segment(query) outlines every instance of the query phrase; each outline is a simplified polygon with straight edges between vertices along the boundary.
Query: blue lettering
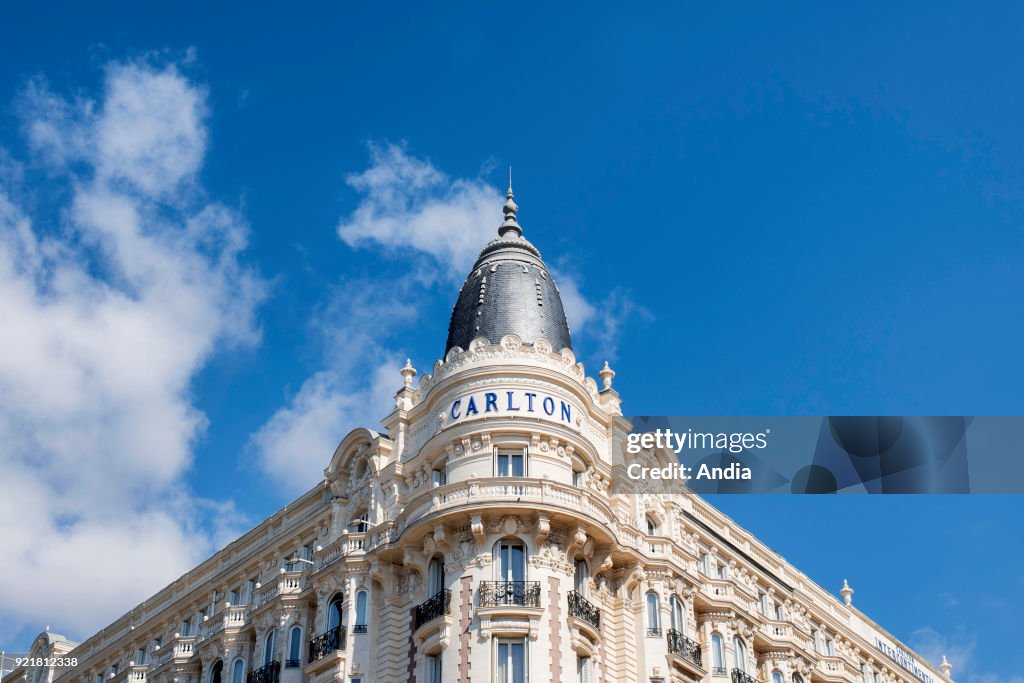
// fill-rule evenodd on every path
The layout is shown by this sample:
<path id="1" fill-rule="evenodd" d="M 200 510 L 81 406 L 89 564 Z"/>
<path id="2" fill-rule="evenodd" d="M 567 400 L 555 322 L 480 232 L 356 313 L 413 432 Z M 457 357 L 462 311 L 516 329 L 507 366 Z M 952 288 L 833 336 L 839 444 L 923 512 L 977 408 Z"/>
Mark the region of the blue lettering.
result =
<path id="1" fill-rule="evenodd" d="M 520 408 L 518 406 L 514 406 L 513 397 L 514 392 L 508 390 L 507 394 L 508 400 L 508 411 L 520 411 Z"/>
<path id="2" fill-rule="evenodd" d="M 570 411 L 571 405 L 563 401 L 561 403 L 561 418 L 567 422 L 571 422 L 571 418 Z"/>
<path id="3" fill-rule="evenodd" d="M 466 412 L 466 416 L 476 414 L 479 412 L 476 406 L 474 398 L 472 395 L 469 399 Z"/>
<path id="4" fill-rule="evenodd" d="M 545 397 L 543 401 L 543 407 L 546 414 L 550 416 L 554 414 L 555 406 L 553 398 L 549 397 Z"/>
<path id="5" fill-rule="evenodd" d="M 461 399 L 455 401 L 452 405 L 451 412 L 451 416 L 453 420 L 459 419 L 460 415 L 459 411 L 461 404 Z"/>
<path id="6" fill-rule="evenodd" d="M 488 392 L 485 395 L 485 412 L 489 412 L 493 411 L 497 412 L 498 409 L 496 404 L 497 398 L 496 393 Z"/>
<path id="7" fill-rule="evenodd" d="M 533 399 L 538 395 L 535 393 L 526 392 L 525 394 L 528 400 L 528 408 L 527 408 L 529 412 L 534 412 Z"/>

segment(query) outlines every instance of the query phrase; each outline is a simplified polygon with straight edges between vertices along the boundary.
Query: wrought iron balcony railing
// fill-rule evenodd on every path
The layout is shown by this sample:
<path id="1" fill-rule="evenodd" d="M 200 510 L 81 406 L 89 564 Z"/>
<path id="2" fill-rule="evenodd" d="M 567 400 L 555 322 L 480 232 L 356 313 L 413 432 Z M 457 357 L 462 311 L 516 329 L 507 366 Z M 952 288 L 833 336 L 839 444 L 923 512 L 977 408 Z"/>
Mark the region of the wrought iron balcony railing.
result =
<path id="1" fill-rule="evenodd" d="M 297 659 L 289 659 L 285 661 L 285 668 L 288 669 L 297 668 L 301 667 L 301 660 Z"/>
<path id="2" fill-rule="evenodd" d="M 352 634 L 364 634 L 368 633 L 368 626 L 365 624 L 357 624 L 352 626 Z"/>
<path id="3" fill-rule="evenodd" d="M 732 683 L 757 683 L 756 679 L 744 671 L 737 668 L 733 668 L 731 677 Z"/>
<path id="4" fill-rule="evenodd" d="M 340 625 L 323 633 L 312 639 L 309 644 L 309 662 L 314 662 L 331 653 L 345 649 L 345 631 Z"/>
<path id="5" fill-rule="evenodd" d="M 656 637 L 660 638 L 662 635 L 662 629 L 659 627 L 648 627 L 646 632 L 648 637 Z"/>
<path id="6" fill-rule="evenodd" d="M 413 628 L 414 630 L 438 617 L 449 613 L 451 597 L 451 591 L 443 589 L 424 602 L 417 606 L 415 611 Z"/>
<path id="7" fill-rule="evenodd" d="M 569 614 L 575 618 L 581 620 L 590 624 L 600 630 L 600 610 L 586 599 L 584 596 L 576 591 L 570 591 L 568 595 L 568 604 Z"/>
<path id="8" fill-rule="evenodd" d="M 701 651 L 701 646 L 697 643 L 674 629 L 667 630 L 667 646 L 669 652 L 680 656 L 690 661 L 699 666 L 702 666 Z"/>
<path id="9" fill-rule="evenodd" d="M 481 607 L 506 606 L 517 606 L 540 607 L 540 581 L 512 581 L 510 582 L 481 582 L 479 593 Z"/>
<path id="10" fill-rule="evenodd" d="M 712 677 L 726 677 L 728 674 L 726 667 L 712 667 L 711 671 Z"/>
<path id="11" fill-rule="evenodd" d="M 279 661 L 274 660 L 260 668 L 249 673 L 247 679 L 247 683 L 279 683 L 281 664 Z"/>

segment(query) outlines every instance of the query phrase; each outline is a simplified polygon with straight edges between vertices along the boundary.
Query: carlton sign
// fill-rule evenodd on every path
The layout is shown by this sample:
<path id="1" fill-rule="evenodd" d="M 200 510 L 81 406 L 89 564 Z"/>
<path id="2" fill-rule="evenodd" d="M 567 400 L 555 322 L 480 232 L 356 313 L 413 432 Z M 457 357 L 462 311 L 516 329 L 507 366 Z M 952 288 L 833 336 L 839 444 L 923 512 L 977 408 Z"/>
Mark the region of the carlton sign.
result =
<path id="1" fill-rule="evenodd" d="M 452 402 L 446 411 L 446 416 L 451 424 L 465 419 L 491 416 L 530 416 L 553 420 L 569 425 L 573 424 L 573 415 L 579 411 L 571 402 L 543 393 L 525 390 L 501 390 L 474 393 L 460 397 Z"/>

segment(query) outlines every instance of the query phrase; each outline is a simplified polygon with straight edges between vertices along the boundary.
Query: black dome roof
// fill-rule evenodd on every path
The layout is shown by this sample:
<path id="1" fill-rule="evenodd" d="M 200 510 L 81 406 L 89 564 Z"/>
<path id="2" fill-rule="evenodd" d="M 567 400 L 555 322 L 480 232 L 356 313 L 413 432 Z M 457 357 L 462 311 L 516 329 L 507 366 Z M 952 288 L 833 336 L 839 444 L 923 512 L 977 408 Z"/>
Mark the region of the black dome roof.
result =
<path id="1" fill-rule="evenodd" d="M 532 343 L 542 337 L 549 341 L 555 351 L 572 347 L 569 330 L 558 289 L 538 250 L 524 238 L 516 219 L 517 208 L 510 188 L 504 208 L 506 220 L 499 229 L 499 236 L 483 249 L 461 289 L 451 315 L 445 352 L 456 346 L 466 350 L 473 339 L 482 336 L 494 345 L 506 335 L 516 334 L 526 343 Z"/>

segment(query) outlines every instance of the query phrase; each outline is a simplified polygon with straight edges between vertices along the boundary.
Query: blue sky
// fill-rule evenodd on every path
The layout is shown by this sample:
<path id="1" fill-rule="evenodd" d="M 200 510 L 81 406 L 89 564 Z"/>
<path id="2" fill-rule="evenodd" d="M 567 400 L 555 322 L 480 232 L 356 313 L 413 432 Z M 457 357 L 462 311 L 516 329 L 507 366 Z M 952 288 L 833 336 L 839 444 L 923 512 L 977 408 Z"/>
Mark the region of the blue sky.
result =
<path id="1" fill-rule="evenodd" d="M 628 413 L 643 414 L 1021 414 L 1024 258 L 1024 90 L 1019 43 L 1024 11 L 1013 3 L 953 4 L 642 6 L 473 4 L 279 8 L 68 4 L 60 8 L 5 7 L 0 25 L 0 315 L 0 459 L 8 479 L 0 516 L 7 537 L 0 642 L 16 649 L 47 623 L 76 637 L 150 593 L 190 563 L 311 485 L 341 435 L 381 414 L 406 356 L 423 372 L 442 351 L 448 312 L 472 255 L 496 230 L 507 164 L 513 164 L 521 224 L 560 276 L 580 356 L 590 369 L 609 358 Z M 947 639 L 973 671 L 960 681 L 1011 680 L 1024 666 L 1007 619 L 1020 610 L 1024 567 L 1018 498 L 776 498 L 726 498 L 715 502 L 831 590 L 849 577 L 862 608 L 911 643 Z M 27 601 L 23 582 L 42 586 L 66 575 L 62 556 L 91 569 L 49 600 Z M 75 593 L 93 596 L 69 616 L 66 601 Z M 38 537 L 59 539 L 52 551 L 31 550 Z M 31 523 L 16 511 L 38 510 Z"/>

